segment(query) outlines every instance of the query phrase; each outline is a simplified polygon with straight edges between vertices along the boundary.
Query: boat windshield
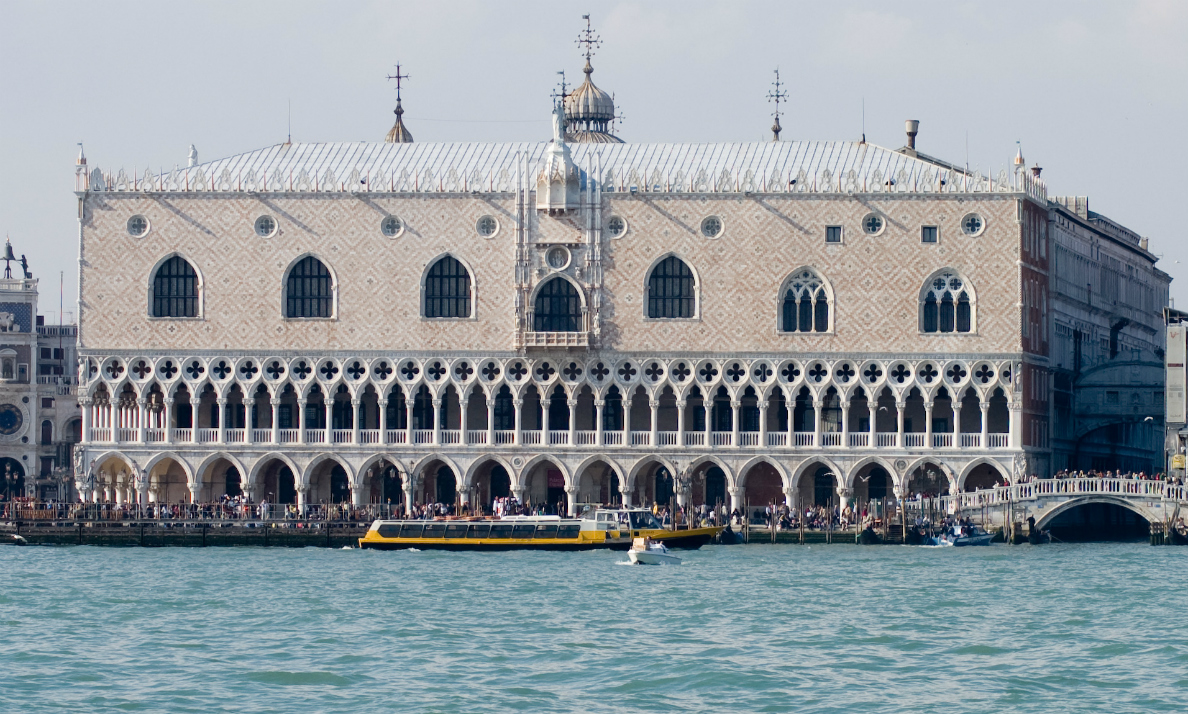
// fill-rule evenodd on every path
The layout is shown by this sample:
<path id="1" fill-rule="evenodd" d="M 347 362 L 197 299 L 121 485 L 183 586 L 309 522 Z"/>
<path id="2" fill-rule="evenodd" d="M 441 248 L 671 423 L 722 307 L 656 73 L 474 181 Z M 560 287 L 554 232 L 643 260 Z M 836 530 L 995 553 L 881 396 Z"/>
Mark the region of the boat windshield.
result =
<path id="1" fill-rule="evenodd" d="M 642 529 L 663 529 L 663 525 L 659 521 L 653 514 L 647 511 L 633 511 L 629 514 L 631 528 L 635 530 Z"/>

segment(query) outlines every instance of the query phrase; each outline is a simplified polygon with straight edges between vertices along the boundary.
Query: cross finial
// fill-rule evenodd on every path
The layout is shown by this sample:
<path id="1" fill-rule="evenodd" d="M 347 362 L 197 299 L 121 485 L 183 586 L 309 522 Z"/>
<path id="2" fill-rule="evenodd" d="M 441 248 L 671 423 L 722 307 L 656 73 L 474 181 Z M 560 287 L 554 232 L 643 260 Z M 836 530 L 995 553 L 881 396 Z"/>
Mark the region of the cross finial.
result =
<path id="1" fill-rule="evenodd" d="M 565 73 L 563 70 L 556 73 L 562 77 L 559 84 L 559 90 L 554 90 L 551 96 L 555 101 L 555 103 L 563 106 L 568 95 L 565 77 Z"/>
<path id="2" fill-rule="evenodd" d="M 579 47 L 584 45 L 585 49 L 584 53 L 588 63 L 594 52 L 601 44 L 600 36 L 594 33 L 591 26 L 590 14 L 586 14 L 581 17 L 586 21 L 587 25 L 586 29 L 580 33 L 577 42 Z"/>
<path id="3" fill-rule="evenodd" d="M 779 117 L 782 113 L 779 107 L 781 101 L 786 100 L 787 94 L 781 89 L 784 85 L 780 80 L 778 67 L 774 70 L 775 78 L 773 85 L 774 89 L 767 94 L 768 101 L 775 103 L 775 109 L 773 113 L 774 121 L 772 128 L 773 134 L 773 141 L 779 141 L 779 134 L 782 129 L 779 122 Z"/>
<path id="4" fill-rule="evenodd" d="M 401 66 L 399 62 L 396 66 L 396 75 L 387 75 L 387 79 L 392 80 L 396 80 L 397 85 L 396 89 L 397 93 L 397 108 L 395 113 L 400 114 L 402 113 L 401 102 L 401 80 L 410 78 L 409 75 L 401 73 Z"/>

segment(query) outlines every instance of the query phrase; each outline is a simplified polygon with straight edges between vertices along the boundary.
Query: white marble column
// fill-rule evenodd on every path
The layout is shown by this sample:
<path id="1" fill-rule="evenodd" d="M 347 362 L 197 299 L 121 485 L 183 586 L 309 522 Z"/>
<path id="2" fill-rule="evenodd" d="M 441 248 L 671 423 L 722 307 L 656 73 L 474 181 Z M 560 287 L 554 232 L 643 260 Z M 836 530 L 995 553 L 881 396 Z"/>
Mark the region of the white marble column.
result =
<path id="1" fill-rule="evenodd" d="M 595 416 L 596 422 L 595 426 L 596 432 L 596 443 L 601 447 L 604 443 L 604 412 L 605 400 L 595 400 Z"/>
<path id="2" fill-rule="evenodd" d="M 303 397 L 297 400 L 298 412 L 298 443 L 302 444 L 306 443 L 307 414 L 306 413 L 307 399 Z"/>
<path id="3" fill-rule="evenodd" d="M 163 430 L 164 434 L 163 443 L 167 444 L 171 444 L 173 439 L 172 431 L 173 427 L 172 420 L 174 412 L 173 411 L 174 399 L 170 397 L 166 397 L 163 401 L 164 406 L 163 417 Z"/>
<path id="4" fill-rule="evenodd" d="M 823 423 L 822 412 L 824 402 L 815 398 L 813 402 L 814 410 L 814 429 L 813 446 L 819 448 L 822 446 L 822 439 Z"/>
<path id="5" fill-rule="evenodd" d="M 494 420 L 494 412 L 496 404 L 495 399 L 488 398 L 486 401 L 487 415 L 486 425 L 487 441 L 487 446 L 494 446 L 496 442 Z"/>
<path id="6" fill-rule="evenodd" d="M 567 399 L 567 403 L 569 410 L 569 431 L 568 440 L 569 446 L 576 446 L 576 422 L 578 399 Z"/>
<path id="7" fill-rule="evenodd" d="M 658 400 L 649 400 L 650 414 L 650 444 L 653 449 L 659 446 L 658 439 L 658 410 L 660 404 Z"/>
<path id="8" fill-rule="evenodd" d="M 198 426 L 200 422 L 201 401 L 201 397 L 196 395 L 191 395 L 190 403 L 191 405 L 191 443 L 198 443 Z"/>
<path id="9" fill-rule="evenodd" d="M 980 447 L 984 449 L 989 447 L 988 436 L 988 414 L 990 406 L 990 402 L 979 402 L 981 419 L 980 430 Z"/>
<path id="10" fill-rule="evenodd" d="M 219 397 L 216 401 L 218 416 L 218 420 L 216 442 L 220 444 L 226 443 L 227 399 Z"/>
<path id="11" fill-rule="evenodd" d="M 732 434 L 731 447 L 739 447 L 741 406 L 741 402 L 732 399 L 730 405 L 732 412 Z"/>
<path id="12" fill-rule="evenodd" d="M 513 440 L 515 445 L 523 445 L 522 431 L 523 415 L 523 398 L 513 398 L 514 414 L 514 431 Z"/>
<path id="13" fill-rule="evenodd" d="M 379 431 L 379 444 L 388 444 L 387 404 L 388 405 L 387 399 L 379 399 L 377 402 L 378 413 L 377 420 Z"/>
<path id="14" fill-rule="evenodd" d="M 147 399 L 142 397 L 137 400 L 138 412 L 138 442 L 144 444 L 147 440 L 148 414 L 148 404 Z"/>
<path id="15" fill-rule="evenodd" d="M 686 410 L 687 402 L 683 401 L 676 402 L 677 410 L 677 446 L 681 448 L 685 448 L 686 414 Z"/>
<path id="16" fill-rule="evenodd" d="M 897 419 L 897 431 L 896 444 L 898 448 L 905 448 L 905 420 L 906 402 L 896 401 Z"/>
<path id="17" fill-rule="evenodd" d="M 351 402 L 352 408 L 352 444 L 358 445 L 360 441 L 361 417 L 361 407 L 362 403 L 361 399 L 356 398 L 352 398 Z"/>
<path id="18" fill-rule="evenodd" d="M 931 400 L 924 403 L 925 411 L 925 428 L 924 445 L 926 449 L 933 449 L 933 428 L 932 419 L 934 404 Z"/>

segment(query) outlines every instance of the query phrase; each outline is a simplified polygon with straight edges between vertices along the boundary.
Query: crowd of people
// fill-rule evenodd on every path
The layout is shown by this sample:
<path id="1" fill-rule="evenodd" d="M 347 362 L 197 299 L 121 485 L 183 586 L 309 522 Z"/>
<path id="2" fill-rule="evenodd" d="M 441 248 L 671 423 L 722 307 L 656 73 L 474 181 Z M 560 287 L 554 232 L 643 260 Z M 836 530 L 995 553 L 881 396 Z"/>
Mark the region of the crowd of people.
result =
<path id="1" fill-rule="evenodd" d="M 1033 481 L 1047 479 L 1073 479 L 1096 478 L 1150 481 L 1158 481 L 1176 485 L 1183 485 L 1183 480 L 1178 477 L 1170 477 L 1162 472 L 1150 474 L 1143 471 L 1135 472 L 1122 472 L 1121 470 L 1105 471 L 1091 470 L 1087 471 L 1081 470 L 1070 470 L 1064 469 L 1045 477 L 1041 477 L 1034 475 L 1030 476 L 1026 481 Z"/>

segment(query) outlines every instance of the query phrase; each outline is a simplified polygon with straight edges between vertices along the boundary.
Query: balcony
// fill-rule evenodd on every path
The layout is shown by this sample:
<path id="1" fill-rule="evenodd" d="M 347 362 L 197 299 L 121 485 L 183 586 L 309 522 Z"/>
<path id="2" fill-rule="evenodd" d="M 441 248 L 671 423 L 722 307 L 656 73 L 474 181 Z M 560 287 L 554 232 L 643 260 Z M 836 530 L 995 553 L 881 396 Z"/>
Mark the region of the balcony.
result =
<path id="1" fill-rule="evenodd" d="M 523 335 L 523 347 L 553 348 L 589 348 L 589 332 L 540 332 L 526 331 Z"/>

